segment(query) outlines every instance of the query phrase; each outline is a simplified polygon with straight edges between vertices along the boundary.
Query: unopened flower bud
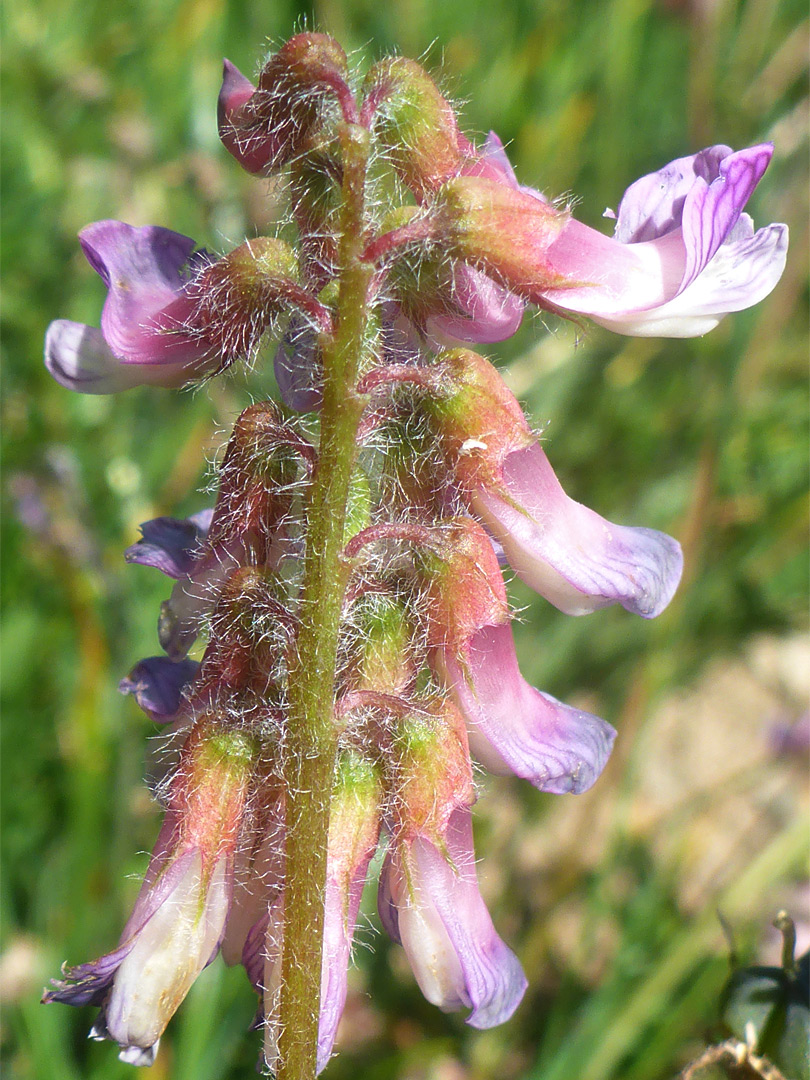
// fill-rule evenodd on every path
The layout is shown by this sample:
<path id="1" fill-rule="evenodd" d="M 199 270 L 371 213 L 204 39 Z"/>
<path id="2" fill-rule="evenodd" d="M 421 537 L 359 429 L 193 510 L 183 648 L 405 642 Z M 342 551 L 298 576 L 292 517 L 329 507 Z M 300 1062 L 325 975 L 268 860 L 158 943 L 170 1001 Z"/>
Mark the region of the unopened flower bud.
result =
<path id="1" fill-rule="evenodd" d="M 352 621 L 357 627 L 357 640 L 346 681 L 353 691 L 370 691 L 383 694 L 397 695 L 410 683 L 414 675 L 414 662 L 410 647 L 413 626 L 402 601 L 392 594 L 373 592 L 361 598 L 353 612 Z"/>
<path id="2" fill-rule="evenodd" d="M 251 173 L 266 173 L 280 168 L 310 145 L 323 123 L 323 115 L 330 102 L 338 102 L 350 109 L 351 93 L 347 84 L 348 71 L 345 53 L 331 37 L 317 33 L 302 33 L 291 38 L 263 66 L 256 89 L 226 60 L 219 105 L 219 130 L 224 146 Z"/>
<path id="3" fill-rule="evenodd" d="M 216 344 L 221 357 L 221 366 L 225 367 L 238 358 L 251 356 L 263 336 L 279 316 L 287 314 L 291 307 L 306 310 L 318 310 L 317 301 L 299 284 L 297 258 L 292 248 L 283 241 L 269 237 L 258 237 L 244 243 L 222 258 L 204 269 L 195 280 L 190 291 L 197 304 L 190 317 L 190 325 Z"/>
<path id="4" fill-rule="evenodd" d="M 373 109 L 374 132 L 384 147 L 390 161 L 403 181 L 421 201 L 458 173 L 463 158 L 459 147 L 457 123 L 453 108 L 440 92 L 432 79 L 418 63 L 402 57 L 390 57 L 375 64 L 367 75 L 364 88 L 367 102 Z"/>

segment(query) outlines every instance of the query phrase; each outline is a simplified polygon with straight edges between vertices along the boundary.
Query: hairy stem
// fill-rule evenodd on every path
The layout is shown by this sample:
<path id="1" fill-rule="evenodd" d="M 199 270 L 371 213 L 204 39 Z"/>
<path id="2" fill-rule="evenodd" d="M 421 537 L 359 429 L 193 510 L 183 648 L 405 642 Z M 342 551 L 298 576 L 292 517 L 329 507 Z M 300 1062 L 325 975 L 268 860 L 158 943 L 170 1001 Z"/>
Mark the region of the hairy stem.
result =
<path id="1" fill-rule="evenodd" d="M 324 381 L 319 454 L 313 477 L 307 516 L 307 547 L 302 594 L 302 617 L 294 663 L 289 676 L 289 753 L 287 763 L 287 825 L 284 941 L 279 1026 L 277 1080 L 310 1080 L 315 1077 L 320 994 L 327 842 L 337 738 L 333 719 L 335 668 L 341 610 L 347 572 L 341 561 L 349 486 L 356 453 L 358 428 L 365 400 L 355 391 L 369 322 L 368 288 L 375 267 L 361 259 L 365 216 L 364 198 L 369 132 L 359 125 L 344 124 L 341 135 L 344 169 L 339 288 L 335 334 L 323 351 Z"/>

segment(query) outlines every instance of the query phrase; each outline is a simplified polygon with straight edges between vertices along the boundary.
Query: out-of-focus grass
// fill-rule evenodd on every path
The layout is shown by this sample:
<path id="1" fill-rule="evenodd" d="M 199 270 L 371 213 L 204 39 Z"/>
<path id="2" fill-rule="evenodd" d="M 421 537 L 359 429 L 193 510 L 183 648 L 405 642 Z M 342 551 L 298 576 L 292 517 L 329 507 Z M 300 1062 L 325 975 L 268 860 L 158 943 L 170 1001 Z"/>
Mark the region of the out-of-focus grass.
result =
<path id="1" fill-rule="evenodd" d="M 315 8 L 202 0 L 43 1 L 4 10 L 3 236 L 4 310 L 3 921 L 4 1074 L 24 1080 L 116 1079 L 130 1074 L 109 1046 L 85 1043 L 89 1014 L 37 1004 L 41 986 L 65 958 L 75 963 L 113 947 L 130 907 L 159 821 L 140 780 L 151 728 L 114 686 L 138 658 L 157 651 L 153 621 L 167 585 L 145 567 L 124 568 L 120 552 L 150 515 L 198 510 L 204 466 L 247 397 L 239 378 L 197 395 L 136 391 L 115 399 L 72 396 L 49 381 L 40 362 L 43 330 L 54 316 L 97 322 L 104 290 L 79 253 L 74 233 L 89 221 L 109 217 L 173 227 L 221 250 L 273 222 L 275 203 L 217 144 L 214 109 L 222 54 L 250 72 L 266 39 L 279 42 L 305 19 L 373 57 L 391 49 L 428 58 L 474 134 L 493 128 L 506 140 L 521 178 L 554 196 L 577 193 L 580 217 L 592 224 L 641 173 L 712 142 L 776 141 L 776 158 L 751 207 L 757 221 L 786 220 L 794 227 L 787 274 L 771 298 L 697 342 L 630 341 L 534 319 L 503 349 L 512 385 L 545 430 L 549 454 L 570 493 L 614 519 L 664 528 L 681 538 L 688 559 L 684 585 L 669 611 L 653 625 L 612 610 L 569 620 L 516 587 L 515 604 L 526 605 L 518 637 L 525 671 L 539 686 L 605 714 L 620 730 L 615 758 L 595 790 L 578 799 L 555 799 L 507 782 L 483 782 L 477 833 L 483 882 L 499 928 L 523 958 L 532 986 L 514 1021 L 492 1032 L 475 1033 L 423 1003 L 396 950 L 368 925 L 359 951 L 333 1079 L 659 1080 L 671 1076 L 711 1031 L 727 963 L 716 908 L 735 926 L 742 956 L 754 955 L 760 925 L 792 896 L 805 851 L 803 765 L 775 758 L 768 748 L 768 727 L 799 709 L 806 656 L 792 635 L 804 628 L 807 597 L 806 186 L 806 23 L 800 0 L 510 2 L 497 10 L 481 0 L 324 1 Z M 258 1037 L 243 1034 L 254 1008 L 243 974 L 214 966 L 189 994 L 148 1077 L 203 1080 L 252 1076 Z"/>

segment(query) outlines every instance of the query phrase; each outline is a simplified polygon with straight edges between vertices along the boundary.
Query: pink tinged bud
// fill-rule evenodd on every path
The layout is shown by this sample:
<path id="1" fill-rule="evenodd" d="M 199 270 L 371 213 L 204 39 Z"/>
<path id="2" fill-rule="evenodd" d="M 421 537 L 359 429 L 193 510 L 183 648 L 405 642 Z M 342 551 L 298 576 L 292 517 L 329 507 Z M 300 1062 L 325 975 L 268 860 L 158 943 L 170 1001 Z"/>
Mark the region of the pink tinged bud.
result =
<path id="1" fill-rule="evenodd" d="M 197 976 L 216 953 L 224 928 L 228 907 L 227 869 L 225 860 L 220 860 L 215 867 L 206 888 L 202 883 L 202 856 L 195 852 L 190 858 L 172 893 L 138 933 L 133 947 L 118 968 L 106 1014 L 106 1026 L 110 1037 L 124 1047 L 150 1047 L 156 1042 Z"/>
<path id="2" fill-rule="evenodd" d="M 248 172 L 265 174 L 282 167 L 316 141 L 330 104 L 339 104 L 345 117 L 351 121 L 356 108 L 348 83 L 348 67 L 345 53 L 334 40 L 323 34 L 302 33 L 288 40 L 264 65 L 255 88 L 228 60 L 224 62 L 223 81 L 218 104 L 219 133 L 225 147 Z"/>
<path id="3" fill-rule="evenodd" d="M 519 577 L 561 610 L 572 615 L 585 614 L 612 603 L 620 603 L 624 608 L 647 619 L 657 616 L 670 602 L 682 574 L 683 559 L 679 543 L 665 534 L 651 529 L 614 525 L 564 493 L 539 443 L 507 455 L 502 466 L 499 484 L 472 489 L 469 502 L 479 518 L 502 545 L 506 558 Z"/>
<path id="4" fill-rule="evenodd" d="M 328 843 L 321 995 L 317 1061 L 318 1074 L 324 1069 L 331 1055 L 347 992 L 347 975 L 353 936 L 357 924 L 360 902 L 370 861 L 376 851 L 379 835 L 380 783 L 374 768 L 355 753 L 345 753 L 340 761 L 331 811 Z M 283 899 L 278 899 L 270 909 L 264 949 L 263 987 L 264 991 L 265 1065 L 272 1070 L 277 1060 L 278 1017 L 283 937 Z M 245 946 L 247 964 L 256 973 L 256 935 Z"/>
<path id="5" fill-rule="evenodd" d="M 417 63 L 402 57 L 389 57 L 375 64 L 368 73 L 364 86 L 365 98 L 362 115 L 372 120 L 375 135 L 386 151 L 386 155 L 404 183 L 412 190 L 418 200 L 422 201 L 458 172 L 462 162 L 457 124 L 454 111 L 425 70 Z"/>
<path id="6" fill-rule="evenodd" d="M 497 934 L 478 888 L 469 808 L 461 805 L 452 812 L 440 842 L 417 833 L 392 842 L 381 872 L 379 902 L 381 921 L 392 939 L 402 944 L 421 990 L 429 1001 L 445 1011 L 471 1008 L 467 1023 L 477 1028 L 491 1028 L 509 1019 L 522 999 L 527 983 L 518 960 Z"/>
<path id="7" fill-rule="evenodd" d="M 260 174 L 266 169 L 272 156 L 266 140 L 261 139 L 258 135 L 240 134 L 237 124 L 242 114 L 243 107 L 255 93 L 255 86 L 226 58 L 223 63 L 223 80 L 218 99 L 217 108 L 218 129 L 222 143 L 232 156 L 250 173 Z"/>

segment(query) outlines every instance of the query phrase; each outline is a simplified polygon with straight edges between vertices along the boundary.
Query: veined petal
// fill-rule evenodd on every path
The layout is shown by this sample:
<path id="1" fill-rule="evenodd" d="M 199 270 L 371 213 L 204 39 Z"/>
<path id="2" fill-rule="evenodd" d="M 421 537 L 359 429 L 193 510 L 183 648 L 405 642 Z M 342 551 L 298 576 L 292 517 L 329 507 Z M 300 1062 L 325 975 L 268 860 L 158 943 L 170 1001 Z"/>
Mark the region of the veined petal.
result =
<path id="1" fill-rule="evenodd" d="M 656 239 L 680 227 L 686 198 L 698 178 L 709 184 L 718 177 L 722 161 L 734 152 L 730 147 L 720 144 L 702 150 L 696 154 L 674 160 L 662 168 L 635 181 L 626 191 L 619 204 L 614 234 L 615 239 L 624 244 L 635 244 Z"/>
<path id="2" fill-rule="evenodd" d="M 753 236 L 725 243 L 695 280 L 670 302 L 653 309 L 610 317 L 592 316 L 594 321 L 613 331 L 634 336 L 693 337 L 707 333 L 717 325 L 727 313 L 746 309 L 761 301 L 775 288 L 783 273 L 786 261 L 788 244 L 788 228 L 781 224 L 774 224 L 759 230 Z"/>
<path id="3" fill-rule="evenodd" d="M 476 488 L 470 495 L 473 508 L 504 549 L 508 561 L 520 578 L 567 614 L 584 614 L 617 601 L 626 609 L 650 619 L 661 612 L 672 597 L 682 572 L 682 555 L 677 541 L 655 530 L 614 525 L 565 495 L 540 445 L 536 443 L 506 456 L 502 470 L 503 490 Z"/>
<path id="4" fill-rule="evenodd" d="M 729 155 L 720 162 L 717 177 L 710 182 L 700 178 L 693 184 L 684 202 L 682 222 L 683 238 L 686 250 L 686 265 L 679 293 L 696 279 L 724 243 L 770 162 L 773 152 L 772 144 L 762 144 Z"/>
<path id="5" fill-rule="evenodd" d="M 507 339 L 517 332 L 522 320 L 525 305 L 521 299 L 499 285 L 482 272 L 459 261 L 453 268 L 453 290 L 451 300 L 452 305 L 458 312 L 435 314 L 427 319 L 426 328 L 428 335 L 443 342 L 459 342 L 494 343 Z"/>
<path id="6" fill-rule="evenodd" d="M 467 1023 L 476 1028 L 491 1028 L 510 1018 L 520 1002 L 528 984 L 517 958 L 498 936 L 478 888 L 473 848 L 470 809 L 462 806 L 452 814 L 443 841 L 444 853 L 427 837 L 419 836 L 393 844 L 386 858 L 381 877 L 382 886 L 396 901 L 397 931 L 421 990 L 427 999 L 444 1011 L 471 1008 Z"/>
<path id="7" fill-rule="evenodd" d="M 504 775 L 514 774 L 528 780 L 540 790 L 556 794 L 580 793 L 590 788 L 600 774 L 609 756 L 616 733 L 612 727 L 600 718 L 563 704 L 529 685 L 520 674 L 510 624 L 482 627 L 474 636 L 463 658 L 456 657 L 451 649 L 443 649 L 437 660 L 449 689 L 466 720 L 471 753 L 491 772 Z"/>

